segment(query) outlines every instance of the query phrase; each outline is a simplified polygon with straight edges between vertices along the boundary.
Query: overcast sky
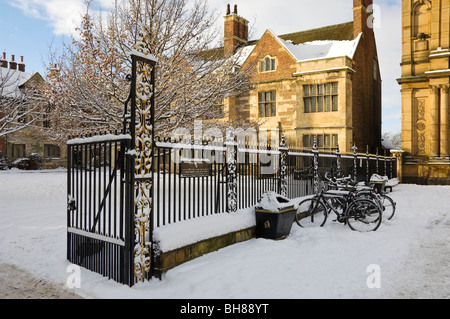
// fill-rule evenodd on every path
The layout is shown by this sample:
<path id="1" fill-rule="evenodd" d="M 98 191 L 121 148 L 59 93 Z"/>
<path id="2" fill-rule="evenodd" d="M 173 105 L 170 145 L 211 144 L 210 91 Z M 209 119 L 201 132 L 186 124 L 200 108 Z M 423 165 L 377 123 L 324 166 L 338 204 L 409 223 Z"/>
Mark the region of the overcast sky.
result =
<path id="1" fill-rule="evenodd" d="M 83 0 L 0 0 L 0 50 L 7 53 L 8 60 L 12 53 L 18 58 L 23 55 L 27 71 L 31 72 L 36 71 L 44 74 L 44 63 L 47 59 L 50 45 L 57 48 L 66 36 L 74 31 L 74 27 L 80 20 L 80 14 L 84 11 Z M 232 2 L 224 0 L 208 0 L 208 4 L 211 10 L 216 10 L 219 15 L 218 26 L 223 27 L 222 15 L 225 15 L 227 2 L 233 8 L 234 4 L 238 4 L 238 14 L 247 19 L 253 28 L 250 38 L 255 39 L 260 37 L 266 29 L 271 29 L 277 34 L 282 34 L 350 21 L 353 19 L 353 0 L 236 0 Z M 383 85 L 383 132 L 401 132 L 401 102 L 400 87 L 395 80 L 400 77 L 401 45 L 401 0 L 374 0 L 376 21 L 374 27 L 377 42 Z M 94 0 L 94 8 L 107 10 L 115 0 Z"/>

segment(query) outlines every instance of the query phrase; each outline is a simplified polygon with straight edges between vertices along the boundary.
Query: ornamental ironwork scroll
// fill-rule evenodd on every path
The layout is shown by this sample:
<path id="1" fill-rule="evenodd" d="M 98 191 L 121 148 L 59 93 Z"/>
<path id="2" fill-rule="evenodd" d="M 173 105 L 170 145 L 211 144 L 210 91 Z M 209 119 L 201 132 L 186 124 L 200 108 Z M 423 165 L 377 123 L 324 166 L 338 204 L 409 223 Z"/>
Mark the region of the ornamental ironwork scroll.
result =
<path id="1" fill-rule="evenodd" d="M 237 143 L 235 140 L 235 134 L 234 129 L 231 127 L 227 129 L 225 147 L 226 145 L 226 152 L 227 174 L 227 209 L 228 213 L 232 213 L 237 211 L 237 185 L 236 172 L 237 164 L 236 166 Z"/>
<path id="2" fill-rule="evenodd" d="M 314 173 L 313 182 L 314 193 L 317 194 L 319 193 L 320 189 L 320 185 L 319 170 L 318 172 L 319 166 L 319 151 L 317 147 L 316 140 L 314 137 L 314 142 L 312 150 L 313 155 L 313 169 Z"/>
<path id="3" fill-rule="evenodd" d="M 369 173 L 370 175 L 370 167 L 369 169 L 370 162 L 369 164 L 370 158 L 369 151 L 369 147 L 367 144 L 366 149 L 366 182 L 368 183 L 370 179 Z"/>
<path id="4" fill-rule="evenodd" d="M 283 136 L 282 135 L 279 150 L 281 154 L 280 161 L 280 194 L 284 196 L 287 196 L 287 165 L 288 165 L 287 161 L 287 157 L 288 149 L 286 145 L 285 137 Z"/>
<path id="5" fill-rule="evenodd" d="M 339 146 L 338 142 L 336 145 L 336 149 L 335 153 L 336 157 L 336 176 L 339 177 L 341 176 L 341 155 L 339 147 Z"/>
<path id="6" fill-rule="evenodd" d="M 357 157 L 358 159 L 357 150 L 358 149 L 355 144 L 351 147 L 351 149 L 353 152 L 353 180 L 357 181 Z"/>
<path id="7" fill-rule="evenodd" d="M 134 274 L 136 282 L 147 280 L 151 277 L 152 265 L 152 230 L 153 228 L 152 221 L 153 164 L 154 140 L 155 78 L 155 67 L 157 63 L 157 59 L 152 56 L 145 44 L 144 38 L 141 34 L 141 40 L 137 46 L 137 50 L 131 52 L 132 65 L 131 90 L 130 101 L 131 99 L 131 107 L 130 132 L 133 141 L 131 153 L 135 157 L 134 174 L 134 229 L 135 235 L 134 258 Z"/>

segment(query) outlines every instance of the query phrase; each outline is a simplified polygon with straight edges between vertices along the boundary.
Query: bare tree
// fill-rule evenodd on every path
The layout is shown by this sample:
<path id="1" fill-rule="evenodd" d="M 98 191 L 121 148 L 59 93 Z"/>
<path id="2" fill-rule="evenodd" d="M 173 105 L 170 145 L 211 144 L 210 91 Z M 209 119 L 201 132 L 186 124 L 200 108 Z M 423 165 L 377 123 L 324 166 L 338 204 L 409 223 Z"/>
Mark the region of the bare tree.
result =
<path id="1" fill-rule="evenodd" d="M 157 132 L 168 132 L 178 127 L 188 127 L 197 118 L 221 118 L 220 107 L 225 97 L 237 95 L 248 90 L 250 86 L 250 69 L 238 71 L 241 50 L 232 56 L 225 56 L 222 49 L 212 49 L 211 44 L 216 43 L 218 32 L 214 23 L 218 16 L 209 10 L 206 0 L 196 0 L 192 2 L 185 0 L 116 0 L 114 9 L 106 17 L 95 20 L 89 13 L 89 2 L 87 2 L 87 11 L 78 30 L 78 38 L 72 37 L 72 46 L 67 46 L 65 51 L 60 57 L 55 57 L 51 64 L 58 63 L 57 71 L 53 68 L 49 74 L 49 86 L 46 93 L 55 108 L 54 115 L 65 118 L 57 121 L 63 129 L 98 126 L 117 126 L 121 123 L 124 103 L 129 95 L 129 84 L 126 79 L 131 66 L 130 53 L 136 46 L 140 32 L 145 35 L 145 45 L 157 60 L 155 97 L 156 101 L 155 120 Z"/>
<path id="2" fill-rule="evenodd" d="M 41 120 L 42 120 L 43 109 L 42 98 L 38 93 L 37 89 L 31 87 L 27 87 L 23 85 L 25 81 L 29 79 L 29 74 L 15 70 L 2 68 L 0 70 L 0 137 L 16 132 L 25 128 L 33 126 Z"/>
<path id="3" fill-rule="evenodd" d="M 402 148 L 402 136 L 401 132 L 393 133 L 395 132 L 384 132 L 383 135 L 382 139 L 386 141 L 388 141 L 393 144 L 394 147 L 395 145 L 395 148 L 400 149 Z"/>

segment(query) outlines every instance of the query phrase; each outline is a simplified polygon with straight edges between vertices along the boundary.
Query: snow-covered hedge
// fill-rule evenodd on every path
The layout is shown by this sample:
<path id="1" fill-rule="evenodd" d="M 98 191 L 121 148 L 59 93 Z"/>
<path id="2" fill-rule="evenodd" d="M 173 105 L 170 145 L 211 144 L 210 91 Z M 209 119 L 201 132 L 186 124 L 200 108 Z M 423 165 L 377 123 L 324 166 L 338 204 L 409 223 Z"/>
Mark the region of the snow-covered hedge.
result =
<path id="1" fill-rule="evenodd" d="M 11 164 L 10 162 L 9 168 L 15 168 L 25 170 L 36 170 L 41 169 L 42 160 L 41 156 L 37 153 L 32 153 L 27 157 L 29 158 L 21 158 L 14 160 Z"/>

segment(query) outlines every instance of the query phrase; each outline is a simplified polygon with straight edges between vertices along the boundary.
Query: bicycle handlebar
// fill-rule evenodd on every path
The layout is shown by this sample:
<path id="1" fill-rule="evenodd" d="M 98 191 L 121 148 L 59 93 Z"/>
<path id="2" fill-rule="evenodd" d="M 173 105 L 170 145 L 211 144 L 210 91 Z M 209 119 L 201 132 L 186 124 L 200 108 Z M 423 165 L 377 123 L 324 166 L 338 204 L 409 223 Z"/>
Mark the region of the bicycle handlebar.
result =
<path id="1" fill-rule="evenodd" d="M 356 181 L 353 181 L 351 176 L 343 177 L 339 178 L 333 177 L 330 178 L 329 175 L 331 173 L 327 172 L 326 172 L 324 176 L 324 180 L 325 179 L 330 182 L 334 183 L 345 182 L 355 182 L 356 184 Z"/>

